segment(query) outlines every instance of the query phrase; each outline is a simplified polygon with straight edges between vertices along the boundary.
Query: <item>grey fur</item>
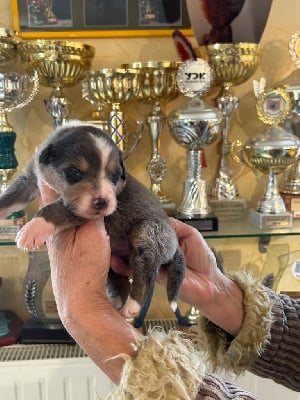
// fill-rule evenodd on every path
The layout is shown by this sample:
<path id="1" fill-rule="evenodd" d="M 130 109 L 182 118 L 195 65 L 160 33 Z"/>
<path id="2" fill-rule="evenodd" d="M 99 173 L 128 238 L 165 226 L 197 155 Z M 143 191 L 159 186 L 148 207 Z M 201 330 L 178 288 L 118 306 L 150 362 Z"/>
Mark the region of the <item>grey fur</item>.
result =
<path id="1" fill-rule="evenodd" d="M 180 287 L 184 278 L 185 266 L 184 257 L 179 247 L 177 237 L 171 225 L 168 217 L 155 197 L 146 187 L 125 171 L 120 152 L 109 136 L 97 127 L 87 124 L 78 122 L 64 125 L 53 132 L 43 143 L 28 164 L 21 175 L 14 180 L 7 190 L 0 198 L 0 218 L 4 218 L 12 212 L 25 208 L 27 204 L 39 196 L 37 181 L 38 176 L 44 180 L 59 193 L 58 200 L 38 211 L 35 217 L 41 217 L 59 229 L 84 223 L 88 219 L 77 214 L 77 204 L 82 192 L 92 190 L 94 186 L 99 185 L 99 174 L 103 170 L 101 156 L 93 146 L 95 141 L 100 137 L 104 145 L 109 147 L 111 151 L 105 174 L 115 180 L 112 184 L 113 190 L 117 200 L 117 207 L 111 214 L 105 216 L 105 225 L 111 241 L 112 252 L 121 256 L 129 254 L 129 262 L 133 270 L 133 282 L 130 289 L 130 297 L 142 306 L 150 288 L 154 281 L 162 264 L 168 273 L 167 293 L 169 302 L 174 306 L 177 302 Z M 79 166 L 83 159 L 83 164 L 86 169 L 86 173 L 79 182 L 68 182 L 65 175 L 68 167 L 74 163 L 73 157 Z M 114 275 L 108 286 L 113 296 L 119 293 L 123 303 L 129 289 L 128 285 L 117 285 Z M 99 215 L 106 206 L 105 202 L 99 206 Z M 126 294 L 120 292 L 124 288 Z M 98 218 L 96 213 L 92 218 Z M 71 172 L 71 179 L 75 179 Z"/>

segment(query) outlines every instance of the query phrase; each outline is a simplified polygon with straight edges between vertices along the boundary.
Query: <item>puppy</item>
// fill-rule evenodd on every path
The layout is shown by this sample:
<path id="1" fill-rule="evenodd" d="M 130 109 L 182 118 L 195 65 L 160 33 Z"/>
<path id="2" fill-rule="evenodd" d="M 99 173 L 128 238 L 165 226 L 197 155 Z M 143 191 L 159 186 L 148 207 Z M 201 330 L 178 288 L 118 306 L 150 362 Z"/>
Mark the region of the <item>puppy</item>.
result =
<path id="1" fill-rule="evenodd" d="M 96 126 L 79 122 L 66 123 L 52 132 L 41 145 L 20 176 L 15 179 L 0 199 L 0 218 L 5 218 L 13 212 L 24 208 L 39 195 L 37 182 L 38 178 L 45 182 L 58 193 L 59 199 L 39 210 L 32 220 L 21 229 L 16 238 L 17 246 L 22 249 L 33 249 L 42 245 L 54 232 L 73 226 L 78 226 L 89 220 L 104 217 L 106 230 L 110 237 L 112 253 L 122 256 L 128 256 L 128 260 L 133 272 L 131 288 L 125 288 L 124 281 L 120 281 L 112 271 L 109 275 L 108 290 L 113 299 L 122 302 L 118 306 L 125 317 L 132 317 L 139 313 L 146 299 L 161 266 L 165 267 L 168 275 L 167 286 L 167 295 L 171 308 L 176 312 L 179 289 L 184 278 L 185 266 L 184 257 L 179 247 L 176 235 L 166 214 L 153 194 L 125 170 L 122 160 L 122 155 L 110 136 Z M 129 295 L 121 292 L 130 289 Z"/>

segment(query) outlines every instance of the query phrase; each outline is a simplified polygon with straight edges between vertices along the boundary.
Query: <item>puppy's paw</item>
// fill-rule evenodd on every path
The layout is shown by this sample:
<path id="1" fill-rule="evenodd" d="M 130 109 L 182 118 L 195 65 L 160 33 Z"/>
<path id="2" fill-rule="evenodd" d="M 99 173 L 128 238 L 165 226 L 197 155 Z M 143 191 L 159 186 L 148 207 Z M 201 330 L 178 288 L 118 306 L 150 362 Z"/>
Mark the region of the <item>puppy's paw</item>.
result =
<path id="1" fill-rule="evenodd" d="M 24 250 L 31 249 L 35 249 L 41 246 L 45 243 L 49 236 L 55 232 L 55 225 L 51 223 L 46 221 L 43 217 L 36 217 L 26 224 L 17 234 L 16 239 L 17 247 Z"/>
<path id="2" fill-rule="evenodd" d="M 139 313 L 141 309 L 141 305 L 135 300 L 133 299 L 129 296 L 126 302 L 121 311 L 122 315 L 126 318 L 130 318 L 134 317 Z"/>

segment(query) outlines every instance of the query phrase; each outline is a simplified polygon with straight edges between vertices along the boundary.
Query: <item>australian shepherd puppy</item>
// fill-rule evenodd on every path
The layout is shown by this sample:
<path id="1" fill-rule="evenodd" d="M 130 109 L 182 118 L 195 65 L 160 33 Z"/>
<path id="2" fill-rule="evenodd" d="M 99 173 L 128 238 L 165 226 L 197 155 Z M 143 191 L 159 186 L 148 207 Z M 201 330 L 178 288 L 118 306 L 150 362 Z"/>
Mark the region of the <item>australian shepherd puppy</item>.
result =
<path id="1" fill-rule="evenodd" d="M 20 176 L 15 179 L 0 199 L 0 218 L 5 218 L 13 212 L 24 208 L 32 201 L 39 196 L 38 179 L 42 180 L 57 192 L 58 196 L 56 201 L 40 209 L 30 222 L 21 229 L 16 238 L 17 246 L 22 249 L 34 249 L 44 244 L 48 237 L 58 230 L 82 224 L 88 220 L 104 217 L 106 230 L 110 237 L 112 254 L 128 255 L 128 261 L 133 270 L 132 283 L 124 297 L 120 283 L 114 274 L 110 274 L 109 291 L 114 299 L 122 297 L 121 311 L 125 317 L 133 317 L 139 312 L 162 265 L 168 270 L 167 295 L 171 307 L 175 312 L 180 287 L 184 278 L 185 268 L 184 256 L 179 247 L 177 238 L 166 214 L 155 197 L 149 190 L 126 171 L 123 164 L 122 155 L 110 136 L 96 126 L 78 121 L 65 124 L 52 132 L 41 145 Z"/>

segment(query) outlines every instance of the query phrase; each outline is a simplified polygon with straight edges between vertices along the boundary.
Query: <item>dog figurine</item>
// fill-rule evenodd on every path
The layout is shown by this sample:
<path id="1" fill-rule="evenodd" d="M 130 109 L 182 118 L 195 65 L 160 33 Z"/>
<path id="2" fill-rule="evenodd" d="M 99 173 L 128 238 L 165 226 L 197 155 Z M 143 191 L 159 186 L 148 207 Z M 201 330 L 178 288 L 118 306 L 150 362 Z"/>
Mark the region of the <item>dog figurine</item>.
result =
<path id="1" fill-rule="evenodd" d="M 127 287 L 124 281 L 111 270 L 109 274 L 108 291 L 115 303 L 121 302 L 118 307 L 126 318 L 132 318 L 138 314 L 153 286 L 160 267 L 166 268 L 168 276 L 167 285 L 167 296 L 171 307 L 179 319 L 180 314 L 177 308 L 177 301 L 180 287 L 185 275 L 185 258 L 179 247 L 177 237 L 166 214 L 153 194 L 141 183 L 124 170 L 122 154 L 109 135 L 94 125 L 77 121 L 73 121 L 65 124 L 52 132 L 41 145 L 20 176 L 15 179 L 0 198 L 0 218 L 5 218 L 13 212 L 24 208 L 32 201 L 39 196 L 38 179 L 42 180 L 57 192 L 59 196 L 56 201 L 40 209 L 34 217 L 19 232 L 16 238 L 17 246 L 22 249 L 34 249 L 44 244 L 48 237 L 58 230 L 80 225 L 89 220 L 104 216 L 105 226 L 110 239 L 112 253 L 122 256 L 129 254 L 129 263 L 133 271 L 131 287 Z"/>

